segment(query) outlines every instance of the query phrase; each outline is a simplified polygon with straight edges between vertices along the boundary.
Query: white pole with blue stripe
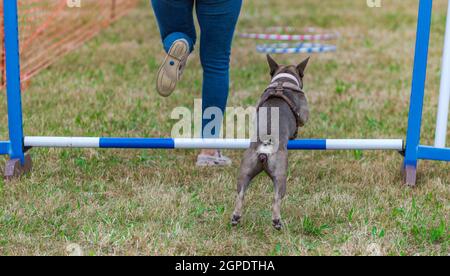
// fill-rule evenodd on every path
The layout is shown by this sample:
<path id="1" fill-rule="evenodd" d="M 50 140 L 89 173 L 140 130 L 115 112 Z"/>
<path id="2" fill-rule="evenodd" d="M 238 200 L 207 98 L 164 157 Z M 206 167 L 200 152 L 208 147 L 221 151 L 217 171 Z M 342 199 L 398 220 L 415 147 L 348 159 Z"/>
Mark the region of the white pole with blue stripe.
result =
<path id="1" fill-rule="evenodd" d="M 246 139 L 196 139 L 150 138 L 104 138 L 96 137 L 92 138 L 82 137 L 25 137 L 24 141 L 25 147 L 35 147 L 76 148 L 105 148 L 144 149 L 246 149 L 250 147 L 251 141 Z M 387 150 L 404 151 L 404 144 L 402 139 L 301 139 L 289 141 L 288 149 L 293 150 Z"/>

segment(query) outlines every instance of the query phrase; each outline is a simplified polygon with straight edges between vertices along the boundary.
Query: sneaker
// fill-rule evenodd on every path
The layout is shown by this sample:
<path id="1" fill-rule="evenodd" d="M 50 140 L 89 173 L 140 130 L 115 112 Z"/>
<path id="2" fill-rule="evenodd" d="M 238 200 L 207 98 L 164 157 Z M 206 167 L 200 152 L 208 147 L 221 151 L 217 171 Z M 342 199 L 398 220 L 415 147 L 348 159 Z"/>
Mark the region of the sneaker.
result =
<path id="1" fill-rule="evenodd" d="M 197 161 L 196 166 L 201 167 L 222 166 L 229 166 L 233 163 L 231 159 L 227 157 L 222 155 L 220 151 L 218 151 L 214 156 L 201 154 L 197 157 Z"/>
<path id="2" fill-rule="evenodd" d="M 185 67 L 188 57 L 190 53 L 189 47 L 189 43 L 184 39 L 180 39 L 175 41 L 171 47 L 162 64 L 158 72 L 157 77 L 156 89 L 161 96 L 167 97 L 172 94 L 176 87 L 177 83 L 180 79 Z"/>

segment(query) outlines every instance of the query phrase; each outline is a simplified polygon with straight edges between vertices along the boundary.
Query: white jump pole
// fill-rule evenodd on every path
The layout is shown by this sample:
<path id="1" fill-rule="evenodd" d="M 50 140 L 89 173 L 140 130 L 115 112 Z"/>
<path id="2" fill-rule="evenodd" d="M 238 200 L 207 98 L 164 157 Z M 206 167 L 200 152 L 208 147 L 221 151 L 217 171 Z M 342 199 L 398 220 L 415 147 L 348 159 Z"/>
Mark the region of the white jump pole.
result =
<path id="1" fill-rule="evenodd" d="M 118 138 L 96 137 L 89 138 L 87 137 L 25 137 L 24 144 L 27 147 L 42 147 L 46 148 L 50 147 L 63 148 L 109 148 L 166 149 L 245 149 L 249 148 L 251 141 L 246 139 L 232 139 L 228 140 L 218 139 L 196 139 L 150 138 Z M 402 139 L 304 139 L 290 141 L 288 145 L 288 149 L 293 150 L 388 150 L 403 151 L 404 145 Z"/>
<path id="2" fill-rule="evenodd" d="M 435 147 L 440 148 L 445 148 L 446 144 L 447 128 L 449 111 L 450 95 L 450 0 L 448 10 L 445 36 L 444 51 L 443 55 L 441 79 L 440 88 L 439 105 L 438 109 L 437 122 L 435 142 Z"/>

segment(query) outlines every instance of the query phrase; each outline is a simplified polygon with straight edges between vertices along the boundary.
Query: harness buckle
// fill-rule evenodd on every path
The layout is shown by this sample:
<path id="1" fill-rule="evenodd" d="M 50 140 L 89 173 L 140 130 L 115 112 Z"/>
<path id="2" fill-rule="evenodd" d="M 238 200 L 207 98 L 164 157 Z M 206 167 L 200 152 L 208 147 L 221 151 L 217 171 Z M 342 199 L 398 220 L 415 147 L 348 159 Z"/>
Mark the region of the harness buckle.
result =
<path id="1" fill-rule="evenodd" d="M 278 84 L 276 88 L 274 89 L 278 92 L 284 92 L 284 88 L 285 89 L 283 84 L 282 82 L 278 82 Z"/>

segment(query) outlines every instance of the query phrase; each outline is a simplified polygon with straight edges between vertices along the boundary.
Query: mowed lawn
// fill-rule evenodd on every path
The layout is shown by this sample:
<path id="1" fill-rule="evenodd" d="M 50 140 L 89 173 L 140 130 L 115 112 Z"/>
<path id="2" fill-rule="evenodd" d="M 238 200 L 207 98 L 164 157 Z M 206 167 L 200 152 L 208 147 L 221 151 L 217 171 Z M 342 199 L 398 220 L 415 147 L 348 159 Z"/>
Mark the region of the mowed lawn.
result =
<path id="1" fill-rule="evenodd" d="M 271 227 L 271 207 L 273 187 L 268 177 L 260 176 L 253 183 L 248 193 L 242 224 L 234 229 L 229 224 L 234 205 L 236 182 L 242 151 L 225 151 L 235 162 L 230 168 L 201 169 L 194 167 L 197 151 L 137 150 L 100 150 L 32 149 L 34 168 L 32 173 L 9 183 L 0 180 L 0 255 L 34 254 L 43 255 L 65 255 L 69 244 L 79 244 L 86 255 L 336 255 L 449 255 L 450 164 L 432 162 L 420 162 L 418 186 L 414 189 L 403 187 L 400 175 L 402 156 L 395 152 L 291 152 L 287 192 L 282 211 L 285 227 L 280 233 Z M 338 40 L 338 53 L 313 55 L 305 80 L 311 111 L 311 120 L 301 132 L 303 138 L 404 138 L 406 133 L 417 15 L 417 1 L 383 1 L 383 8 L 369 9 L 365 1 L 335 0 L 247 0 L 244 5 L 238 31 L 262 30 L 270 26 L 318 27 L 339 32 L 343 36 Z M 149 137 L 169 137 L 175 121 L 170 119 L 171 110 L 179 106 L 193 107 L 194 99 L 200 98 L 202 77 L 197 48 L 190 61 L 182 82 L 172 97 L 166 99 L 158 96 L 154 88 L 154 78 L 163 55 L 156 23 L 147 1 L 85 45 L 63 58 L 33 79 L 23 94 L 25 135 Z M 269 80 L 265 56 L 255 52 L 255 41 L 236 38 L 232 55 L 230 106 L 255 106 Z M 426 102 L 424 107 L 423 144 L 433 144 L 447 0 L 435 0 Z M 6 96 L 1 92 L 0 136 L 7 139 Z M 297 63 L 306 56 L 283 55 L 274 57 L 284 63 Z"/>

